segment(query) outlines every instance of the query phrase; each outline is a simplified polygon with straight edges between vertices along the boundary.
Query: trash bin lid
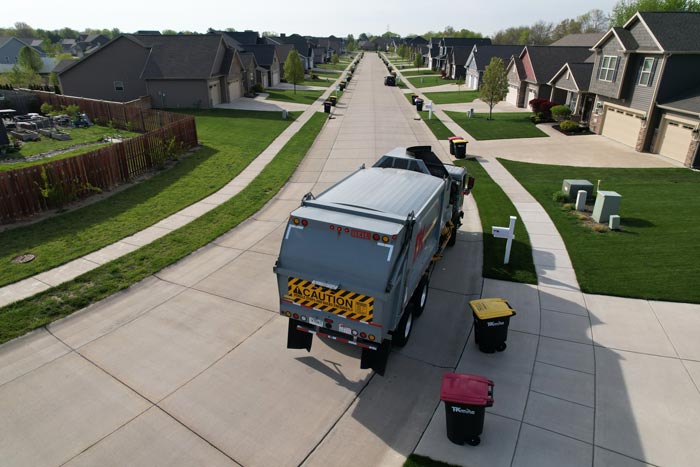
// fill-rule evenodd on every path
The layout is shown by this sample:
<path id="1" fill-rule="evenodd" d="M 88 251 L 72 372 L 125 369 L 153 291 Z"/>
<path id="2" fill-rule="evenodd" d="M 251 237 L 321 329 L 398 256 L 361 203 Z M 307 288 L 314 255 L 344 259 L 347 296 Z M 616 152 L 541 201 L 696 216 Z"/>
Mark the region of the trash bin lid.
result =
<path id="1" fill-rule="evenodd" d="M 494 383 L 485 377 L 469 374 L 448 372 L 443 375 L 440 396 L 440 400 L 450 402 L 469 405 L 484 406 L 489 406 L 493 405 L 493 389 Z"/>
<path id="2" fill-rule="evenodd" d="M 449 142 L 450 141 L 458 140 L 462 140 L 465 138 L 461 136 L 451 136 L 447 138 Z"/>
<path id="3" fill-rule="evenodd" d="M 491 319 L 495 318 L 508 317 L 516 314 L 515 311 L 505 299 L 495 298 L 485 298 L 487 299 L 473 300 L 469 302 L 474 314 L 481 320 Z"/>
<path id="4" fill-rule="evenodd" d="M 455 144 L 463 143 L 467 143 L 468 142 L 464 139 L 455 139 L 451 141 Z"/>

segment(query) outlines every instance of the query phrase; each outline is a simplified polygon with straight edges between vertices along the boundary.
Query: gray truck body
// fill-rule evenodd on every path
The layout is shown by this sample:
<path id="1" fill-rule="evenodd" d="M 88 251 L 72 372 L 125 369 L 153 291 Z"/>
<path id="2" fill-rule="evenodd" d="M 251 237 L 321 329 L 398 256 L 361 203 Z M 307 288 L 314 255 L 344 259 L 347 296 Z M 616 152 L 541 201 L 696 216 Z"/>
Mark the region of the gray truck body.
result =
<path id="1" fill-rule="evenodd" d="M 275 266 L 280 298 L 280 313 L 291 318 L 288 347 L 310 349 L 310 337 L 298 345 L 291 345 L 300 332 L 325 335 L 337 340 L 362 347 L 364 352 L 386 350 L 421 280 L 429 276 L 432 264 L 458 226 L 466 180 L 466 172 L 462 167 L 444 166 L 431 152 L 427 158 L 433 167 L 413 155 L 412 149 L 398 148 L 384 156 L 371 168 L 361 168 L 317 196 L 306 195 L 299 208 L 292 212 L 283 239 L 278 260 Z"/>

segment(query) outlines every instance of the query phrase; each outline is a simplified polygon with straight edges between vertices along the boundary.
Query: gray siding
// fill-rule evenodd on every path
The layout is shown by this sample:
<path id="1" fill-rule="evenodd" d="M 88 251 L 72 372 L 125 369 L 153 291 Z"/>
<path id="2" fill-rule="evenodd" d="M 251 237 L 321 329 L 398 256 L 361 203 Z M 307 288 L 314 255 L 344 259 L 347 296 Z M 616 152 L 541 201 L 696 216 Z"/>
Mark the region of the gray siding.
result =
<path id="1" fill-rule="evenodd" d="M 700 76 L 700 56 L 696 55 L 672 55 L 667 60 L 661 80 L 657 101 L 663 102 L 671 97 L 677 96 L 696 87 L 698 83 L 698 76 Z"/>
<path id="2" fill-rule="evenodd" d="M 145 81 L 139 78 L 145 62 L 147 51 L 127 38 L 123 37 L 100 49 L 100 53 L 89 56 L 71 68 L 59 75 L 63 94 L 112 101 L 125 102 L 147 95 L 147 89 Z M 115 91 L 114 81 L 122 81 L 124 85 L 124 91 Z"/>
<path id="3" fill-rule="evenodd" d="M 0 63 L 5 64 L 16 64 L 19 52 L 25 45 L 20 41 L 13 38 L 6 43 L 0 50 Z"/>
<path id="4" fill-rule="evenodd" d="M 623 80 L 623 73 L 626 65 L 627 57 L 618 51 L 622 48 L 616 38 L 613 35 L 602 48 L 602 50 L 596 51 L 595 61 L 589 89 L 594 93 L 608 97 L 617 98 L 620 92 Z M 614 78 L 613 82 L 603 81 L 599 79 L 600 69 L 602 63 L 603 57 L 608 55 L 618 57 L 617 69 Z"/>
<path id="5" fill-rule="evenodd" d="M 629 107 L 640 110 L 647 111 L 650 107 L 654 95 L 654 91 L 658 83 L 658 76 L 660 71 L 662 60 L 662 56 L 642 55 L 632 55 L 630 59 L 627 72 L 627 78 L 625 88 L 625 100 L 629 102 Z M 651 80 L 648 86 L 642 86 L 638 84 L 640 79 L 642 66 L 645 58 L 654 58 L 654 63 Z"/>
<path id="6" fill-rule="evenodd" d="M 567 73 L 568 72 L 564 71 L 557 80 L 553 83 L 555 87 L 559 89 L 563 89 L 576 92 L 578 91 L 577 87 L 573 78 L 573 73 L 568 80 L 567 77 Z"/>
<path id="7" fill-rule="evenodd" d="M 153 107 L 158 108 L 209 108 L 209 97 L 207 80 L 148 80 L 148 92 L 151 97 Z M 163 91 L 165 94 L 165 98 L 161 98 Z"/>
<path id="8" fill-rule="evenodd" d="M 647 29 L 641 22 L 637 21 L 630 29 L 630 32 L 637 42 L 639 46 L 639 50 L 660 50 L 656 43 Z"/>

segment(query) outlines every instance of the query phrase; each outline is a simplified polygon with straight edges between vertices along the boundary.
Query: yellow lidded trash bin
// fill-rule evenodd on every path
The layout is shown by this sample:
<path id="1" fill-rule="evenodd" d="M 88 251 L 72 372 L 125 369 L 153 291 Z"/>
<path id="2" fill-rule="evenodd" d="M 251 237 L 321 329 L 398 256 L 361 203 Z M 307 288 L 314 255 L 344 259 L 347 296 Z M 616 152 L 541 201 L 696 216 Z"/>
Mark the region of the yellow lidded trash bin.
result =
<path id="1" fill-rule="evenodd" d="M 516 315 L 515 311 L 505 299 L 495 298 L 488 298 L 470 301 L 470 306 L 472 310 L 474 318 L 475 342 L 481 351 L 487 353 L 500 352 L 506 349 L 506 345 L 507 335 L 510 317 Z"/>

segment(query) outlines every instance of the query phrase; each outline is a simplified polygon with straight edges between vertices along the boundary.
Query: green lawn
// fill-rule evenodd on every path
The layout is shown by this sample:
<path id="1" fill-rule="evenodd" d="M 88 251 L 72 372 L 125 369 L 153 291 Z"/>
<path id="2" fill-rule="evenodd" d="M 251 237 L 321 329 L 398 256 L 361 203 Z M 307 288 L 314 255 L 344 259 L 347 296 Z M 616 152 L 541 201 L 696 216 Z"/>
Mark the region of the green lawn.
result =
<path id="1" fill-rule="evenodd" d="M 698 244 L 700 237 L 700 174 L 686 169 L 631 169 L 585 168 L 521 163 L 503 160 L 503 164 L 538 201 L 544 208 L 557 227 L 565 242 L 583 292 L 658 300 L 700 303 L 700 288 L 698 284 L 698 266 L 700 259 Z M 562 210 L 561 205 L 552 200 L 553 193 L 561 190 L 562 179 L 583 179 L 591 181 L 595 185 L 601 179 L 601 189 L 615 191 L 622 195 L 620 210 L 622 230 L 598 233 L 582 223 L 573 212 Z"/>
<path id="2" fill-rule="evenodd" d="M 312 117 L 263 170 L 242 192 L 220 206 L 181 228 L 123 257 L 104 265 L 69 282 L 19 302 L 0 308 L 0 344 L 74 312 L 128 287 L 182 258 L 228 231 L 256 212 L 279 191 L 289 178 L 305 155 L 327 119 L 326 114 L 318 113 Z M 263 130 L 269 131 L 269 126 L 257 125 Z"/>
<path id="3" fill-rule="evenodd" d="M 433 92 L 424 94 L 427 99 L 432 101 L 436 104 L 468 103 L 473 101 L 479 97 L 479 91 L 473 90 L 464 90 L 458 91 L 455 88 L 455 91 L 445 92 Z"/>
<path id="4" fill-rule="evenodd" d="M 313 74 L 318 76 L 318 77 L 324 79 L 322 78 L 336 79 L 341 75 L 341 71 L 335 71 L 329 70 L 327 71 L 314 71 Z"/>
<path id="5" fill-rule="evenodd" d="M 322 95 L 324 91 L 316 90 L 297 90 L 296 93 L 292 90 L 278 90 L 266 89 L 264 92 L 269 94 L 266 100 L 271 100 L 297 103 L 311 105 Z"/>
<path id="6" fill-rule="evenodd" d="M 3 157 L 15 159 L 25 158 L 50 151 L 63 149 L 80 144 L 97 143 L 102 140 L 107 136 L 118 135 L 127 138 L 138 136 L 138 133 L 131 132 L 94 125 L 88 128 L 74 128 L 66 130 L 71 136 L 71 140 L 64 141 L 54 140 L 42 135 L 41 141 L 29 141 L 25 142 L 19 152 L 9 154 Z M 41 164 L 47 161 L 69 157 L 77 155 L 97 149 L 106 145 L 106 143 L 79 148 L 56 156 L 44 158 L 39 161 L 32 161 L 12 163 L 0 163 L 0 171 L 6 171 L 33 165 Z"/>
<path id="7" fill-rule="evenodd" d="M 310 86 L 327 87 L 331 85 L 337 78 L 323 77 L 317 80 L 306 79 L 296 84 L 300 85 L 305 86 Z M 292 83 L 287 83 L 290 84 Z"/>
<path id="8" fill-rule="evenodd" d="M 475 113 L 473 118 L 467 118 L 465 113 L 459 112 L 445 112 L 451 119 L 477 140 L 486 140 L 543 137 L 548 136 L 529 120 L 530 114 L 522 112 L 506 113 L 493 113 L 493 120 L 488 120 L 488 113 Z"/>
<path id="9" fill-rule="evenodd" d="M 277 112 L 256 112 L 232 110 L 210 110 L 195 112 L 200 143 L 203 147 L 171 168 L 108 198 L 82 208 L 49 218 L 34 224 L 0 232 L 0 287 L 52 268 L 99 249 L 145 228 L 216 191 L 237 175 L 285 129 L 300 112 L 292 113 L 288 120 L 282 120 Z M 33 262 L 22 264 L 11 264 L 10 260 L 17 255 L 30 252 L 38 256 Z"/>
<path id="10" fill-rule="evenodd" d="M 419 69 L 421 70 L 416 70 L 401 72 L 401 74 L 407 77 L 416 76 L 430 75 L 435 76 L 440 76 L 439 72 L 429 69 Z"/>
<path id="11" fill-rule="evenodd" d="M 418 113 L 438 140 L 444 140 L 451 136 L 452 136 L 452 132 L 440 121 L 434 113 L 433 114 L 431 119 L 428 119 L 429 114 L 426 110 Z M 409 99 L 410 101 L 410 94 Z"/>
<path id="12" fill-rule="evenodd" d="M 437 86 L 450 84 L 454 84 L 455 80 L 443 79 L 439 76 L 418 76 L 416 77 L 411 77 L 407 78 L 414 87 L 419 88 Z M 457 90 L 456 84 L 454 87 L 455 91 Z"/>
<path id="13" fill-rule="evenodd" d="M 347 66 L 350 62 L 345 63 L 347 64 L 340 63 L 336 64 L 328 63 L 321 64 L 317 64 L 313 67 L 316 68 L 326 70 L 334 70 L 332 71 L 342 72 Z"/>
<path id="14" fill-rule="evenodd" d="M 456 165 L 466 167 L 469 175 L 475 178 L 475 185 L 471 195 L 475 197 L 483 231 L 483 277 L 495 279 L 533 284 L 537 284 L 537 278 L 532 256 L 531 246 L 528 234 L 517 210 L 500 186 L 494 182 L 478 161 L 474 159 L 455 161 Z M 495 239 L 491 233 L 492 226 L 508 226 L 511 214 L 519 218 L 516 223 L 515 236 L 512 246 L 510 260 L 508 265 L 503 264 L 506 243 L 506 239 Z"/>

